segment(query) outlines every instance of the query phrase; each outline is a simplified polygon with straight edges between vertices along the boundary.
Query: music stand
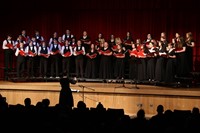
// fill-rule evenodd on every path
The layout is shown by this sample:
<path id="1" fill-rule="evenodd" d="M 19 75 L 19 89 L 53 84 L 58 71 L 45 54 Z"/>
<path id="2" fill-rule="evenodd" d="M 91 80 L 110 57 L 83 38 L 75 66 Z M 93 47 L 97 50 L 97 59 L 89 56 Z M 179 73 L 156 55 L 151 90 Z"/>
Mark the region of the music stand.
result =
<path id="1" fill-rule="evenodd" d="M 134 89 L 131 87 L 126 87 L 125 84 L 125 79 L 122 79 L 122 84 L 123 82 L 122 86 L 118 86 L 114 88 L 123 88 Z M 135 80 L 135 88 L 138 89 L 140 88 L 138 87 L 137 86 L 137 82 Z"/>
<path id="2" fill-rule="evenodd" d="M 125 86 L 125 79 L 121 79 L 122 83 L 123 83 L 122 86 L 117 86 L 114 88 L 124 88 L 133 89 L 130 87 Z M 136 85 L 137 89 L 139 88 L 137 87 Z"/>
<path id="3" fill-rule="evenodd" d="M 84 98 L 85 99 L 84 93 L 86 92 L 84 92 L 85 88 L 90 90 L 95 91 L 94 89 L 87 87 L 83 85 L 77 85 L 82 88 L 82 92 L 83 102 L 85 102 Z"/>
<path id="4" fill-rule="evenodd" d="M 136 89 L 140 89 L 139 88 L 137 85 L 137 80 L 134 80 L 134 84 L 135 84 L 134 88 Z"/>
<path id="5" fill-rule="evenodd" d="M 118 86 L 114 88 L 129 88 L 125 86 L 125 81 L 126 80 L 122 79 L 122 84 L 123 82 L 122 86 Z M 118 81 L 119 81 L 119 80 L 118 79 Z"/>

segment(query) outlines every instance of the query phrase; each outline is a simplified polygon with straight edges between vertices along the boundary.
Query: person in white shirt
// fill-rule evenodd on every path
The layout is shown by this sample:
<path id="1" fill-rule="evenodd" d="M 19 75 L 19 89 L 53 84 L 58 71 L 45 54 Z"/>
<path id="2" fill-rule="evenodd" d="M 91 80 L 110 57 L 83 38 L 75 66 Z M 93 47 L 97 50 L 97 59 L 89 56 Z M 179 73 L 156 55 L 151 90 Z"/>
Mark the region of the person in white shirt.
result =
<path id="1" fill-rule="evenodd" d="M 17 39 L 14 44 L 14 48 L 16 49 L 20 47 L 20 43 L 23 42 L 24 43 L 24 47 L 27 46 L 26 42 L 24 41 L 22 35 L 19 35 L 17 38 Z"/>
<path id="2" fill-rule="evenodd" d="M 17 77 L 19 78 L 23 76 L 24 76 L 25 66 L 26 59 L 25 61 L 25 59 L 27 55 L 25 51 L 24 43 L 22 42 L 20 42 L 19 47 L 16 49 L 15 56 L 17 56 Z"/>
<path id="3" fill-rule="evenodd" d="M 13 42 L 12 37 L 11 35 L 7 35 L 7 40 L 6 38 L 3 42 L 2 48 L 4 51 L 4 59 L 5 73 L 4 72 L 5 76 L 5 79 L 9 78 L 8 77 L 8 72 L 12 70 L 13 68 L 13 64 L 14 48 L 14 40 Z"/>
<path id="4" fill-rule="evenodd" d="M 30 37 L 26 34 L 26 30 L 22 30 L 21 34 L 23 42 L 24 40 L 26 45 L 27 44 L 30 42 Z"/>
<path id="5" fill-rule="evenodd" d="M 37 55 L 37 47 L 33 45 L 33 41 L 30 41 L 29 45 L 26 47 L 25 52 L 27 55 L 27 73 L 29 77 L 34 77 L 35 76 L 34 73 L 35 75 L 34 71 L 36 60 L 36 58 L 35 58 Z"/>
<path id="6" fill-rule="evenodd" d="M 48 65 L 48 61 L 50 54 L 50 50 L 48 46 L 47 46 L 45 41 L 44 40 L 41 44 L 43 45 L 39 46 L 38 51 L 38 55 L 40 58 L 40 62 L 39 69 L 40 77 L 42 77 L 46 78 L 47 76 Z"/>
<path id="7" fill-rule="evenodd" d="M 54 39 L 58 39 L 58 33 L 56 32 L 54 32 L 53 35 L 49 40 L 49 46 L 52 44 Z"/>
<path id="8" fill-rule="evenodd" d="M 68 40 L 69 42 L 70 44 L 72 40 L 73 37 L 74 39 L 74 35 L 70 33 L 72 32 L 68 29 L 67 29 L 65 34 L 63 34 L 62 39 L 62 40 L 66 41 L 64 40 Z"/>
<path id="9" fill-rule="evenodd" d="M 56 39 L 54 39 L 52 44 L 50 46 L 50 51 L 51 65 L 51 74 L 50 78 L 53 78 L 53 76 L 56 76 L 56 78 L 59 78 L 59 64 L 60 54 L 61 48 L 59 44 L 58 45 L 58 40 Z"/>
<path id="10" fill-rule="evenodd" d="M 42 35 L 41 36 L 39 31 L 35 31 L 35 37 L 37 42 L 40 43 L 45 40 L 44 39 L 44 38 Z"/>
<path id="11" fill-rule="evenodd" d="M 82 46 L 82 44 L 81 40 L 78 40 L 77 43 L 77 47 L 74 48 L 75 63 L 76 67 L 76 77 L 84 78 L 83 77 L 84 63 L 84 59 L 86 51 L 85 53 L 85 48 L 86 47 Z"/>
<path id="12" fill-rule="evenodd" d="M 71 57 L 73 54 L 72 48 L 69 44 L 69 41 L 67 40 L 66 39 L 65 43 L 64 47 L 63 45 L 61 49 L 62 61 L 62 70 L 63 76 L 68 76 L 69 78 L 70 68 L 70 63 Z"/>

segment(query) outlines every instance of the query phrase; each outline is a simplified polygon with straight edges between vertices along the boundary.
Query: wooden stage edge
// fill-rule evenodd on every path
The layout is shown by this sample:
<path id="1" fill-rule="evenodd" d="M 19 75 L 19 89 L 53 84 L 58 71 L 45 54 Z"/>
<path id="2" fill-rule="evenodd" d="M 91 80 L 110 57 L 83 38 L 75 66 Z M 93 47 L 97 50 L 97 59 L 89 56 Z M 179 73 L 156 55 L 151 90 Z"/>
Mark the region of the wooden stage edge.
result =
<path id="1" fill-rule="evenodd" d="M 163 105 L 165 110 L 169 109 L 172 110 L 192 110 L 193 107 L 197 107 L 200 108 L 200 88 L 196 87 L 197 88 L 174 88 L 152 85 L 133 84 L 111 83 L 105 83 L 83 82 L 77 82 L 75 85 L 71 84 L 71 88 L 73 92 L 75 107 L 79 101 L 84 101 L 88 107 L 95 107 L 100 101 L 104 106 L 105 108 L 124 109 L 125 114 L 132 116 L 134 116 L 140 108 L 144 109 L 147 116 L 151 116 L 156 113 L 156 109 L 159 104 Z M 50 105 L 53 106 L 58 103 L 59 93 L 61 88 L 59 82 L 18 82 L 4 81 L 0 81 L 0 94 L 4 97 L 6 97 L 8 104 L 24 104 L 24 99 L 28 97 L 32 99 L 32 104 L 36 105 L 36 103 L 47 97 L 50 101 Z M 138 87 L 139 89 L 135 88 Z"/>

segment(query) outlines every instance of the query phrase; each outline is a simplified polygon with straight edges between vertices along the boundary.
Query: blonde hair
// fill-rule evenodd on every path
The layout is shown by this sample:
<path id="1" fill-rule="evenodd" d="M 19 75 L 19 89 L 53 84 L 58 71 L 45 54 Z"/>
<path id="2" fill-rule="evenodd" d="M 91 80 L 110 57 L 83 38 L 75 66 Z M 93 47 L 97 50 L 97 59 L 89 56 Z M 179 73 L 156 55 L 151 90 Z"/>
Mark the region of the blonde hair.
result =
<path id="1" fill-rule="evenodd" d="M 115 38 L 115 43 L 117 44 L 121 44 L 122 42 L 120 37 L 116 37 L 118 38 Z"/>
<path id="2" fill-rule="evenodd" d="M 192 37 L 192 32 L 187 32 L 186 34 L 186 38 L 192 39 L 193 35 Z"/>

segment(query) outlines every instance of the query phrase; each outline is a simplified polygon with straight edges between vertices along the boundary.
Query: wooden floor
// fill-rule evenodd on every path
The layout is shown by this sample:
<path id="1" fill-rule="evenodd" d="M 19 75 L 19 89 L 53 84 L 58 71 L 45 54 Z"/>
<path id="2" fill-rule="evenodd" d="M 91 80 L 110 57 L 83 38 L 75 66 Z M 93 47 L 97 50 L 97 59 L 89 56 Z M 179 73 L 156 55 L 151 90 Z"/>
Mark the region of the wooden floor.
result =
<path id="1" fill-rule="evenodd" d="M 79 82 L 74 85 L 70 85 L 72 90 L 76 107 L 77 102 L 81 100 L 85 102 L 88 108 L 95 107 L 100 102 L 107 108 L 114 108 L 119 109 L 123 108 L 126 114 L 131 115 L 135 115 L 140 108 L 144 109 L 147 115 L 152 115 L 156 113 L 156 107 L 160 104 L 164 105 L 166 111 L 168 109 L 175 110 L 173 109 L 184 110 L 190 110 L 194 107 L 200 108 L 200 87 L 186 88 L 182 88 L 168 87 L 152 85 L 132 84 L 112 83 L 105 83 L 83 82 Z M 59 82 L 18 82 L 4 81 L 0 81 L 0 94 L 5 97 L 9 104 L 24 104 L 23 102 L 26 97 L 30 97 L 34 105 L 43 99 L 48 98 L 50 101 L 50 105 L 54 106 L 58 103 L 59 93 L 61 88 Z"/>

